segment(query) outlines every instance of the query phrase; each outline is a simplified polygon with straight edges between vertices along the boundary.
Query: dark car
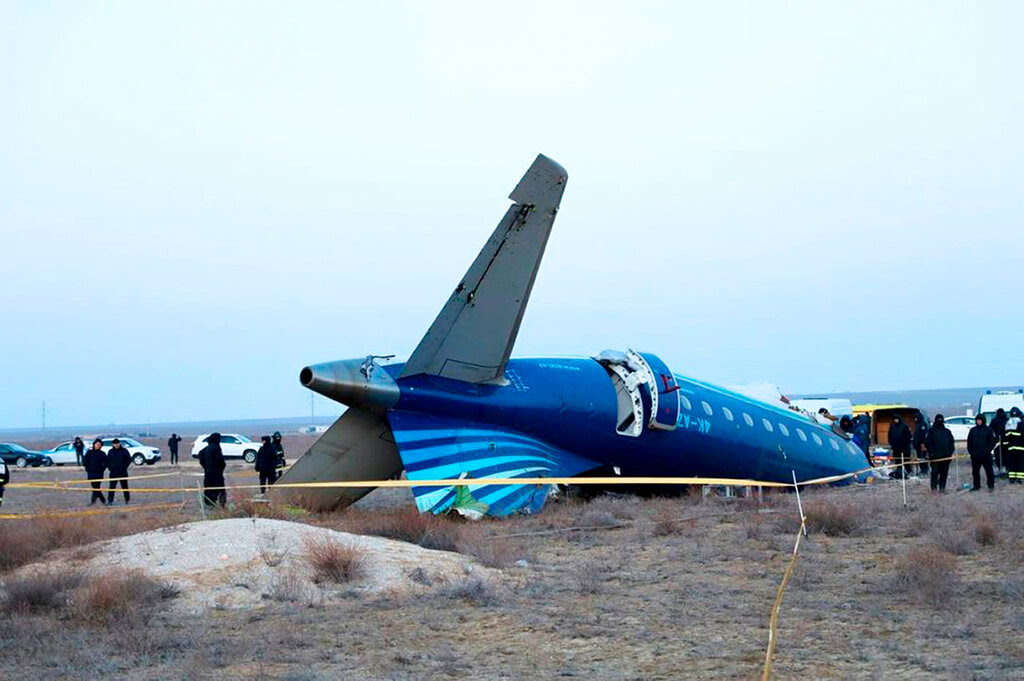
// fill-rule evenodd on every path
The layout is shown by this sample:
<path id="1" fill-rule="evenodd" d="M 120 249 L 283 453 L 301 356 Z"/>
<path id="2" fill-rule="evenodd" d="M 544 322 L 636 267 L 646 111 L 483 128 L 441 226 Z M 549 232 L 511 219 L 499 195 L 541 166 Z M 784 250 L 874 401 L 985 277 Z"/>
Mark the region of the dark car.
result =
<path id="1" fill-rule="evenodd" d="M 0 443 L 0 458 L 7 464 L 16 466 L 22 468 L 29 466 L 37 467 L 46 463 L 46 457 L 41 452 L 29 450 L 19 444 L 7 443 Z"/>

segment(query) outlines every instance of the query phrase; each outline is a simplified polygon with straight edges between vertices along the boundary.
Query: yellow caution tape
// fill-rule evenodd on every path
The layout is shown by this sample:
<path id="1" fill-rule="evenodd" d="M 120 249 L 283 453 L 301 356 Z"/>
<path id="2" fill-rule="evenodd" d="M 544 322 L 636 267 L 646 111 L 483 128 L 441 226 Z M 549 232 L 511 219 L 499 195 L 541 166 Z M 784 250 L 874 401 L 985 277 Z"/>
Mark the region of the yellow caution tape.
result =
<path id="1" fill-rule="evenodd" d="M 786 586 L 796 564 L 801 538 L 804 532 L 804 522 L 802 521 L 797 533 L 795 542 L 791 556 L 784 571 L 783 576 L 777 591 L 773 605 L 769 624 L 768 641 L 762 675 L 762 681 L 766 681 L 770 678 L 771 668 L 777 636 L 777 627 L 780 610 Z"/>

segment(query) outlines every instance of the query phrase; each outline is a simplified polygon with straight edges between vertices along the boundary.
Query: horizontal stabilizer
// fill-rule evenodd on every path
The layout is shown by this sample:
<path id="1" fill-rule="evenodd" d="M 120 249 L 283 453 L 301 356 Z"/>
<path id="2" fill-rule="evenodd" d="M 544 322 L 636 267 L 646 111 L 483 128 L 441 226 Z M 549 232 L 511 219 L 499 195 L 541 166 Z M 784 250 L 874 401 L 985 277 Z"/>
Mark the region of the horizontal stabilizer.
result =
<path id="1" fill-rule="evenodd" d="M 329 482 L 341 481 L 383 480 L 395 477 L 401 473 L 402 464 L 386 420 L 371 411 L 351 407 L 302 455 L 280 479 L 281 483 Z M 369 487 L 353 488 L 271 488 L 273 500 L 297 504 L 313 509 L 324 510 L 350 505 L 373 490 Z"/>
<path id="2" fill-rule="evenodd" d="M 551 489 L 552 485 L 487 485 L 486 478 L 569 477 L 596 468 L 598 464 L 521 433 L 466 421 L 424 415 L 410 412 L 393 411 L 387 416 L 409 480 L 481 479 L 481 484 L 461 487 L 411 487 L 420 512 L 441 513 L 453 508 L 461 510 L 468 508 L 492 516 L 502 516 L 517 512 L 536 512 L 542 507 Z"/>
<path id="3" fill-rule="evenodd" d="M 505 365 L 511 353 L 567 180 L 567 174 L 561 166 L 541 154 L 536 159 L 509 197 L 516 202 L 507 212 L 407 362 L 400 377 L 422 374 L 433 375 L 476 383 L 493 382 L 502 383 Z"/>

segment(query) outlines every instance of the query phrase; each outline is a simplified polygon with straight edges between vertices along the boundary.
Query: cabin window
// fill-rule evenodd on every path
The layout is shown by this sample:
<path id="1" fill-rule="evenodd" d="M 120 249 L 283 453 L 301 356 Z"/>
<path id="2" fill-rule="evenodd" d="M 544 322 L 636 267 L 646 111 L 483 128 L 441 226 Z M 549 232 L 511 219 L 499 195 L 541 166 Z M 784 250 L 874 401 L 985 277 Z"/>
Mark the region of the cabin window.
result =
<path id="1" fill-rule="evenodd" d="M 780 431 L 784 436 L 788 437 L 789 435 L 789 431 L 786 425 L 782 423 L 779 423 L 778 426 Z"/>
<path id="2" fill-rule="evenodd" d="M 823 445 L 823 442 L 817 433 L 812 433 L 812 437 L 816 444 L 820 446 Z"/>
<path id="3" fill-rule="evenodd" d="M 686 410 L 691 410 L 692 406 L 689 400 L 685 395 L 679 394 L 679 398 L 682 405 Z"/>
<path id="4" fill-rule="evenodd" d="M 705 413 L 710 416 L 713 415 L 713 410 L 711 406 L 708 402 L 704 401 L 702 401 L 702 406 Z"/>
<path id="5" fill-rule="evenodd" d="M 798 436 L 801 440 L 805 442 L 807 441 L 807 437 L 805 433 L 801 429 L 797 428 L 796 431 Z"/>
<path id="6" fill-rule="evenodd" d="M 835 440 L 830 440 L 831 445 L 834 450 L 839 451 L 839 446 Z"/>
<path id="7" fill-rule="evenodd" d="M 767 419 L 763 418 L 762 421 L 764 428 L 769 432 L 773 432 L 773 428 L 771 423 Z"/>
<path id="8" fill-rule="evenodd" d="M 730 422 L 734 420 L 734 418 L 733 414 L 730 409 L 726 407 L 722 407 L 722 411 L 726 419 Z"/>
<path id="9" fill-rule="evenodd" d="M 749 414 L 745 413 L 743 413 L 743 417 L 744 421 L 748 426 L 753 427 L 754 423 L 752 418 Z"/>

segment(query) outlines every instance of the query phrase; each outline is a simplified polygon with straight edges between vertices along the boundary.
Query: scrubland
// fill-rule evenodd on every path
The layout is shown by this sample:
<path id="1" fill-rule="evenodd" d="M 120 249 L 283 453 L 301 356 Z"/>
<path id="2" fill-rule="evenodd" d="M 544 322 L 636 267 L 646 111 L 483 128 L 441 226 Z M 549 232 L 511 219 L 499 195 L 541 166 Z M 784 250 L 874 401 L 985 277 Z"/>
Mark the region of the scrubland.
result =
<path id="1" fill-rule="evenodd" d="M 540 514 L 474 523 L 417 514 L 401 490 L 380 490 L 351 510 L 311 515 L 234 498 L 233 508 L 211 517 L 259 515 L 356 534 L 381 536 L 463 556 L 500 576 L 492 580 L 468 576 L 418 591 L 363 593 L 351 588 L 373 571 L 373 556 L 344 541 L 309 540 L 300 551 L 308 583 L 283 570 L 255 608 L 214 607 L 202 613 L 184 614 L 173 605 L 184 597 L 173 585 L 143 570 L 116 569 L 100 574 L 75 571 L 75 556 L 104 549 L 93 542 L 199 519 L 192 494 L 183 508 L 134 511 L 84 517 L 0 522 L 0 678 L 266 679 L 579 678 L 613 679 L 760 678 L 771 605 L 799 525 L 795 496 L 785 493 L 745 499 L 693 496 L 649 499 L 617 495 L 553 500 Z M 930 494 L 923 481 L 910 481 L 906 509 L 897 483 L 808 491 L 802 496 L 809 530 L 782 605 L 774 678 L 1024 679 L 1024 489 L 1000 484 L 996 492 Z M 411 568 L 408 580 L 428 585 L 431 574 Z M 261 560 L 274 569 L 278 556 L 263 550 Z M 53 493 L 52 506 L 66 506 L 64 493 Z"/>

